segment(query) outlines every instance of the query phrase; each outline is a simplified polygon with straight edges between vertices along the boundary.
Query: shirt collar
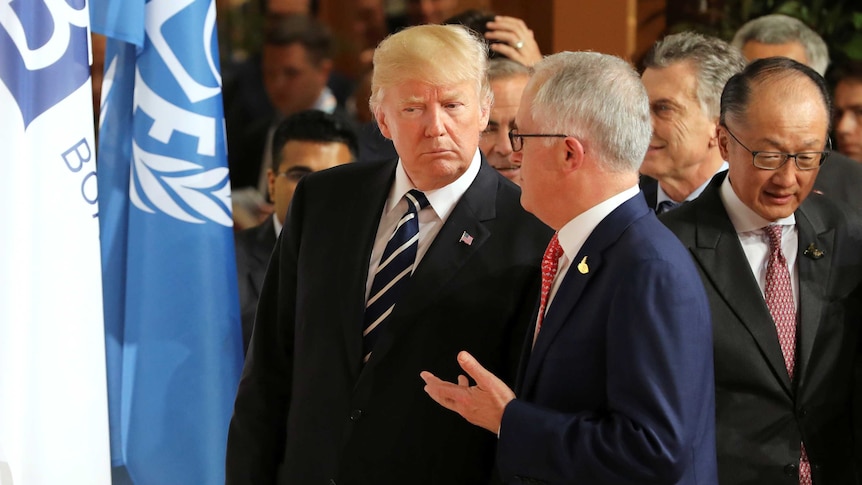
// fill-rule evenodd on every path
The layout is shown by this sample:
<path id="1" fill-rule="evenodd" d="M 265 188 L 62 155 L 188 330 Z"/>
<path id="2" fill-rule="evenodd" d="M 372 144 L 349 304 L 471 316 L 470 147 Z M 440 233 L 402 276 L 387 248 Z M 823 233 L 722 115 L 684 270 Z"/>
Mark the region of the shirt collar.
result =
<path id="1" fill-rule="evenodd" d="M 693 191 L 683 202 L 688 202 L 697 198 L 704 190 L 708 186 L 712 179 L 710 176 L 704 183 Z M 660 183 L 657 183 L 657 191 L 656 208 L 662 201 L 668 201 L 676 203 L 677 201 L 672 200 L 665 192 L 662 188 Z M 721 172 L 726 171 L 729 167 L 728 162 L 724 161 L 713 175 L 713 176 Z"/>
<path id="2" fill-rule="evenodd" d="M 276 239 L 277 239 L 281 232 L 283 226 L 281 222 L 279 222 L 277 215 L 273 212 L 272 217 L 274 225 Z"/>
<path id="3" fill-rule="evenodd" d="M 445 221 L 457 203 L 475 179 L 481 166 L 481 156 L 478 147 L 466 171 L 457 179 L 444 187 L 424 192 L 429 204 L 440 219 Z M 399 157 L 395 173 L 395 179 L 389 194 L 384 211 L 385 214 L 394 209 L 408 191 L 416 188 L 404 169 L 402 161 Z"/>
<path id="4" fill-rule="evenodd" d="M 730 219 L 737 233 L 743 233 L 758 230 L 772 224 L 783 225 L 795 225 L 795 214 L 791 215 L 773 222 L 762 217 L 742 202 L 733 189 L 730 182 L 730 178 L 726 177 L 720 188 L 720 196 Z"/>
<path id="5" fill-rule="evenodd" d="M 585 242 L 590 235 L 603 219 L 621 205 L 639 193 L 640 187 L 636 185 L 611 197 L 582 213 L 564 225 L 558 232 L 558 238 L 566 256 L 570 261 L 575 258 Z"/>

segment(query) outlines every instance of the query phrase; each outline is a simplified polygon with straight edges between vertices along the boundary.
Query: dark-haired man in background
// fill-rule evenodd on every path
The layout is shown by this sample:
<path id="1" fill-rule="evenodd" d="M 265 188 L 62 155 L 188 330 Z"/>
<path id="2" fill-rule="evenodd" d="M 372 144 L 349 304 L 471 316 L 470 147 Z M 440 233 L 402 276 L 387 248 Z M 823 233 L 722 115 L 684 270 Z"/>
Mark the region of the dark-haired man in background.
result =
<path id="1" fill-rule="evenodd" d="M 350 127 L 338 118 L 318 110 L 306 110 L 288 117 L 277 126 L 273 136 L 272 166 L 266 170 L 268 194 L 274 205 L 274 213 L 260 225 L 237 232 L 235 236 L 236 253 L 244 347 L 246 351 L 250 340 L 257 304 L 267 265 L 278 235 L 281 231 L 293 193 L 300 179 L 308 174 L 350 162 L 356 159 L 358 149 L 356 136 Z"/>

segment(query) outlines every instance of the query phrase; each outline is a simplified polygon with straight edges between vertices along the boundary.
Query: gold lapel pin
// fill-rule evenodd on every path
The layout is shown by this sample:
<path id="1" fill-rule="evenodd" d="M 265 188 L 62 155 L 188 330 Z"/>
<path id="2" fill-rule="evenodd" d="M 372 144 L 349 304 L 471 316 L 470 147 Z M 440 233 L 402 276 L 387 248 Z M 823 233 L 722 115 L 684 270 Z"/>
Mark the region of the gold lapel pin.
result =
<path id="1" fill-rule="evenodd" d="M 589 267 L 587 264 L 587 256 L 584 256 L 580 263 L 577 266 L 578 271 L 582 274 L 587 274 L 589 271 Z"/>
<path id="2" fill-rule="evenodd" d="M 824 252 L 816 247 L 814 243 L 810 243 L 808 247 L 804 250 L 803 254 L 808 257 L 812 259 L 819 259 L 824 256 Z"/>

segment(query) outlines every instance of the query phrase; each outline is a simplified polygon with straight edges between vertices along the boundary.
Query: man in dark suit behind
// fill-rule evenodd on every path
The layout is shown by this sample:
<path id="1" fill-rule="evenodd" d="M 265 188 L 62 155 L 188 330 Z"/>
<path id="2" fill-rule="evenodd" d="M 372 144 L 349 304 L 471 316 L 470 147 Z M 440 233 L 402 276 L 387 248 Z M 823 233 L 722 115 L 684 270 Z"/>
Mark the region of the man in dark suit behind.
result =
<path id="1" fill-rule="evenodd" d="M 862 243 L 859 222 L 847 207 L 811 191 L 821 162 L 830 163 L 825 153 L 830 111 L 827 89 L 821 76 L 806 66 L 790 59 L 774 57 L 756 61 L 728 82 L 722 95 L 719 146 L 730 167 L 727 174 L 719 174 L 698 199 L 661 217 L 663 222 L 680 238 L 694 256 L 709 296 L 714 329 L 718 466 L 721 485 L 826 484 L 855 484 L 852 424 L 853 365 L 860 347 L 860 279 L 862 275 Z"/>
<path id="2" fill-rule="evenodd" d="M 487 121 L 491 97 L 486 78 L 486 46 L 461 26 L 426 25 L 405 29 L 380 44 L 375 53 L 371 105 L 383 134 L 394 141 L 399 160 L 351 164 L 307 176 L 299 183 L 266 275 L 251 342 L 229 430 L 226 472 L 228 484 L 480 484 L 492 477 L 495 439 L 426 399 L 418 374 L 425 368 L 452 379 L 457 375 L 456 353 L 467 348 L 512 382 L 533 301 L 526 297 L 538 289 L 540 256 L 552 232 L 518 205 L 519 189 L 483 161 L 477 145 Z M 389 301 L 381 316 L 365 321 L 380 301 Z M 407 241 L 388 257 L 389 239 Z M 394 278 L 378 292 L 377 283 L 386 274 Z M 398 300 L 390 300 L 390 288 L 404 288 Z"/>
<path id="3" fill-rule="evenodd" d="M 267 183 L 269 198 L 273 201 L 274 213 L 260 225 L 235 233 L 235 242 L 244 348 L 245 353 L 248 349 L 258 301 L 267 265 L 277 238 L 281 231 L 287 214 L 288 207 L 298 183 L 305 175 L 350 162 L 357 158 L 358 144 L 355 133 L 343 120 L 318 110 L 308 110 L 291 115 L 278 125 L 273 136 L 273 167 L 267 167 Z"/>
<path id="4" fill-rule="evenodd" d="M 469 351 L 460 353 L 457 360 L 478 385 L 470 386 L 463 375 L 456 384 L 442 381 L 427 371 L 422 374 L 428 393 L 439 403 L 499 436 L 497 464 L 506 483 L 577 484 L 716 484 L 712 342 L 708 302 L 694 265 L 679 241 L 657 220 L 638 189 L 638 169 L 650 139 L 648 97 L 636 73 L 621 59 L 599 53 L 559 53 L 541 60 L 523 95 L 511 135 L 516 161 L 521 165 L 523 206 L 557 231 L 543 262 L 543 290 L 525 344 L 516 393 L 481 366 Z"/>

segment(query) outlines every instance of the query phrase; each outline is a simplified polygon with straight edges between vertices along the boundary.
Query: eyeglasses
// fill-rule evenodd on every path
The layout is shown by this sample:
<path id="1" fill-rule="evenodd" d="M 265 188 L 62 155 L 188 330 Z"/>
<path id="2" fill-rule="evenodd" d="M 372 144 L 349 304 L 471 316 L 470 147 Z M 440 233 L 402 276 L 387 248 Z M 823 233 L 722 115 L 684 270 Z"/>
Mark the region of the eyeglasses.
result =
<path id="1" fill-rule="evenodd" d="M 523 138 L 538 138 L 542 137 L 565 138 L 569 136 L 565 134 L 525 134 L 517 133 L 517 130 L 512 130 L 508 132 L 508 137 L 513 151 L 516 152 L 520 151 L 523 147 Z"/>
<path id="2" fill-rule="evenodd" d="M 828 149 L 825 151 L 819 151 L 801 152 L 793 154 L 789 153 L 768 151 L 753 151 L 748 148 L 724 125 L 725 130 L 737 143 L 752 155 L 752 162 L 755 167 L 765 170 L 776 170 L 780 168 L 791 158 L 793 158 L 797 169 L 801 171 L 806 171 L 818 168 L 828 156 L 831 151 L 831 140 L 827 137 L 827 145 Z"/>

